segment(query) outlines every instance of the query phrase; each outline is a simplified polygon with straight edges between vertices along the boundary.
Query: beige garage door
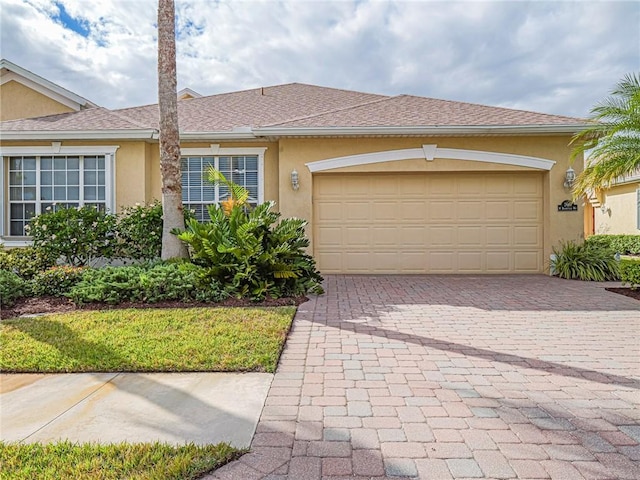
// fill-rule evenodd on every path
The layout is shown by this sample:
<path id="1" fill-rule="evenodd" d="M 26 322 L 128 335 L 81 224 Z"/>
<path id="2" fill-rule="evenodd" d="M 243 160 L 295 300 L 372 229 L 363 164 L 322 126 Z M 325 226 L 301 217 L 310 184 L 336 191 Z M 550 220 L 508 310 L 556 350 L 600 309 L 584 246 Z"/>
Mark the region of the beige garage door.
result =
<path id="1" fill-rule="evenodd" d="M 524 273 L 543 272 L 543 220 L 542 175 L 537 173 L 434 173 L 430 174 L 318 174 L 314 176 L 314 222 L 313 226 L 314 252 L 320 270 L 324 273 Z"/>

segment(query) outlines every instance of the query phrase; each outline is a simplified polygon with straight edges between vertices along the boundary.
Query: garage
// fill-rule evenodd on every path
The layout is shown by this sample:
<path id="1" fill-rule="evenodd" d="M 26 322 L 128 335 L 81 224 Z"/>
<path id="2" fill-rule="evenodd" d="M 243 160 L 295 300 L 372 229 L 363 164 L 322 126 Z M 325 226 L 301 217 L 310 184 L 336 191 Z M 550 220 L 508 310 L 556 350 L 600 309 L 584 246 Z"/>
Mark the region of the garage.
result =
<path id="1" fill-rule="evenodd" d="M 461 273 L 539 273 L 543 271 L 543 174 L 536 172 L 449 172 L 445 173 L 383 173 L 351 174 L 337 173 L 313 174 L 313 224 L 314 254 L 322 273 L 380 274 Z"/>

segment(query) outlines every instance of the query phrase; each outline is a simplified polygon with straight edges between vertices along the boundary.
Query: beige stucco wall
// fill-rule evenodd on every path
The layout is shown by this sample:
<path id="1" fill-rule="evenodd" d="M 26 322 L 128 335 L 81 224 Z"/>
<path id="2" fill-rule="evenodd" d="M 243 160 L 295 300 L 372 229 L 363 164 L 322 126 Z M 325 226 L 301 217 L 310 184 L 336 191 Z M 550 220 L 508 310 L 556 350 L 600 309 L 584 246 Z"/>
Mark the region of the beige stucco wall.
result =
<path id="1" fill-rule="evenodd" d="M 602 198 L 604 209 L 600 208 L 594 208 L 594 215 L 595 225 L 594 234 L 640 234 L 640 230 L 637 228 L 638 224 L 637 214 L 637 192 L 640 187 L 640 181 L 628 184 L 616 186 L 607 190 L 602 193 Z"/>
<path id="2" fill-rule="evenodd" d="M 32 89 L 25 86 L 18 82 L 11 80 L 0 87 L 0 121 L 34 117 L 71 112 L 75 110 L 54 100 Z"/>
<path id="3" fill-rule="evenodd" d="M 281 139 L 277 141 L 182 143 L 182 148 L 207 148 L 212 143 L 220 143 L 220 147 L 265 147 L 265 200 L 275 200 L 282 215 L 304 218 L 310 222 L 308 232 L 312 231 L 312 206 L 313 176 L 305 164 L 311 162 L 350 155 L 420 147 L 424 144 L 436 145 L 441 148 L 452 148 L 498 152 L 539 157 L 557 162 L 550 171 L 542 171 L 545 216 L 544 227 L 544 254 L 547 259 L 553 247 L 563 240 L 577 240 L 584 236 L 584 212 L 581 204 L 578 212 L 558 212 L 556 206 L 572 196 L 563 186 L 564 175 L 569 163 L 570 149 L 568 136 L 522 137 L 513 136 L 501 137 L 481 137 L 369 138 Z M 106 140 L 101 142 L 63 141 L 61 145 L 117 145 L 116 160 L 116 208 L 151 201 L 161 198 L 161 188 L 158 144 L 141 141 L 114 141 Z M 437 159 L 430 162 L 418 159 L 350 167 L 322 173 L 330 175 L 341 172 L 349 172 L 510 171 L 531 171 L 531 168 L 469 161 Z M 293 169 L 298 171 L 301 187 L 296 192 L 291 188 L 290 175 Z M 3 142 L 2 145 L 50 145 L 52 142 Z M 572 167 L 578 171 L 581 161 L 577 161 Z M 619 210 L 612 202 L 612 212 Z"/>
<path id="4" fill-rule="evenodd" d="M 543 188 L 545 216 L 544 229 L 544 256 L 548 258 L 554 246 L 563 240 L 578 240 L 584 236 L 584 218 L 582 212 L 558 212 L 557 205 L 572 197 L 563 186 L 565 172 L 569 165 L 570 150 L 568 146 L 570 136 L 522 137 L 503 137 L 382 138 L 340 139 L 280 139 L 280 156 L 279 169 L 281 210 L 284 216 L 294 216 L 307 219 L 310 223 L 308 231 L 312 232 L 312 194 L 313 176 L 305 164 L 311 162 L 344 156 L 400 149 L 419 148 L 424 144 L 436 145 L 441 148 L 452 148 L 495 152 L 533 156 L 557 162 L 551 170 L 543 173 Z M 387 172 L 470 171 L 503 171 L 532 170 L 528 168 L 469 161 L 436 159 L 430 162 L 423 160 L 406 160 L 344 168 L 322 173 L 339 172 Z M 299 172 L 300 188 L 295 192 L 290 186 L 290 173 L 294 168 Z M 573 168 L 579 172 L 580 168 L 577 161 Z"/>

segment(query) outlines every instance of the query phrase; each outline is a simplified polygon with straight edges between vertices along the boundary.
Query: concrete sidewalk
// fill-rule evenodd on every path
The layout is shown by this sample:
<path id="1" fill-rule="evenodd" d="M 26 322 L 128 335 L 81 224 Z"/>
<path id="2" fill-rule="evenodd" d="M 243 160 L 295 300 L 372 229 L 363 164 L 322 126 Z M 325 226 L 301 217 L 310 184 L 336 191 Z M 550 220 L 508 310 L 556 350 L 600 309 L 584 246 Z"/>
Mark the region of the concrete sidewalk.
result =
<path id="1" fill-rule="evenodd" d="M 176 444 L 188 443 L 207 444 L 227 442 L 238 448 L 248 447 L 254 434 L 273 375 L 264 373 L 231 374 L 227 373 L 84 373 L 80 374 L 0 374 L 0 440 L 10 442 L 46 442 L 64 439 L 80 442 L 114 443 L 119 442 L 151 442 L 158 441 Z"/>

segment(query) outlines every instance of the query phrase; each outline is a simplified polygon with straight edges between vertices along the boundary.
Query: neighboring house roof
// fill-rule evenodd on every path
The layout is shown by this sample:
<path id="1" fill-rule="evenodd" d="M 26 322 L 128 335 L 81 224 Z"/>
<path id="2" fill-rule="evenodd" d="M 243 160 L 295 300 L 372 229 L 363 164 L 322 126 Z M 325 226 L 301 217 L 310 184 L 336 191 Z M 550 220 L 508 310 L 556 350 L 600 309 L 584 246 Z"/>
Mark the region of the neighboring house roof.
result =
<path id="1" fill-rule="evenodd" d="M 182 139 L 211 138 L 254 138 L 260 136 L 297 135 L 426 134 L 465 133 L 573 133 L 582 129 L 585 123 L 582 119 L 488 106 L 405 95 L 387 96 L 295 83 L 196 98 L 178 102 L 179 122 Z M 3 137 L 20 138 L 21 132 L 52 134 L 57 131 L 68 135 L 82 131 L 103 131 L 104 135 L 113 130 L 145 131 L 158 129 L 159 111 L 156 104 L 117 110 L 95 109 L 74 113 L 0 123 Z"/>
<path id="2" fill-rule="evenodd" d="M 5 59 L 0 59 L 0 84 L 4 84 L 10 81 L 15 81 L 43 94 L 75 110 L 79 110 L 98 106 L 87 99 L 68 90 Z"/>
<path id="3" fill-rule="evenodd" d="M 178 100 L 184 100 L 194 98 L 199 98 L 203 96 L 197 92 L 196 92 L 189 88 L 185 88 L 177 92 L 177 96 Z"/>

